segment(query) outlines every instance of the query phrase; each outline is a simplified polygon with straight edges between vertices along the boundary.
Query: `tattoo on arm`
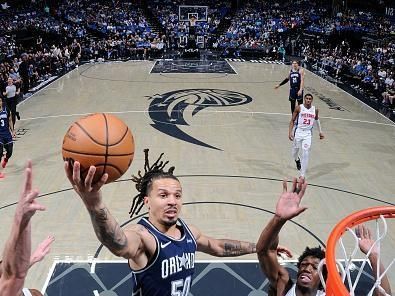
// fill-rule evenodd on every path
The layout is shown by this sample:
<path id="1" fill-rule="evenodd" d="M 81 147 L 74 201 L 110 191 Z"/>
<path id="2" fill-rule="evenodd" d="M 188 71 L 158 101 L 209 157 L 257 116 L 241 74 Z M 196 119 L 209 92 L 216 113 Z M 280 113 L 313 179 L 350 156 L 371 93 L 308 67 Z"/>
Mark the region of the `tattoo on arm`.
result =
<path id="1" fill-rule="evenodd" d="M 127 238 L 119 225 L 116 221 L 111 215 L 106 207 L 93 211 L 89 210 L 90 217 L 96 234 L 100 242 L 107 247 L 114 253 L 117 254 L 127 246 Z"/>
<path id="2" fill-rule="evenodd" d="M 223 256 L 239 256 L 247 254 L 255 253 L 256 251 L 256 244 L 254 243 L 250 243 L 238 241 L 228 241 L 228 240 L 224 242 L 224 247 Z"/>

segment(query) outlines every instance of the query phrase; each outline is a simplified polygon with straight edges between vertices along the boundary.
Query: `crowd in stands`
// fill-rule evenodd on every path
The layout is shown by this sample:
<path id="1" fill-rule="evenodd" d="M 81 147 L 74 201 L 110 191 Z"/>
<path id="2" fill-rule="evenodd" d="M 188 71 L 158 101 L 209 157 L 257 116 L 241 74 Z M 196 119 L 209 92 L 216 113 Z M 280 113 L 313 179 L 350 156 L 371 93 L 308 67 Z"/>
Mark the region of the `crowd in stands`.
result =
<path id="1" fill-rule="evenodd" d="M 306 53 L 306 59 L 310 64 L 314 64 L 319 68 L 324 70 L 326 74 L 342 80 L 350 85 L 357 90 L 372 97 L 380 103 L 392 109 L 395 109 L 395 85 L 394 81 L 395 77 L 395 41 L 388 41 L 380 45 L 373 43 L 365 43 L 361 49 L 351 49 L 349 45 L 345 42 L 339 46 L 332 48 L 326 46 L 322 47 L 318 50 L 308 50 Z"/>
<path id="2" fill-rule="evenodd" d="M 304 1 L 298 3 L 298 5 L 293 4 L 285 5 L 280 5 L 274 1 L 267 1 L 263 2 L 258 0 L 247 2 L 244 7 L 238 11 L 226 33 L 220 40 L 220 47 L 247 48 L 251 48 L 255 49 L 264 48 L 278 42 L 278 33 L 282 33 L 300 26 L 304 24 L 309 17 L 308 10 L 315 10 Z"/>
<path id="3" fill-rule="evenodd" d="M 136 4 L 124 1 L 64 0 L 56 7 L 50 9 L 42 5 L 39 9 L 32 4 L 2 11 L 0 21 L 0 82 L 3 88 L 10 76 L 18 83 L 24 82 L 24 92 L 52 76 L 62 74 L 77 66 L 80 61 L 120 59 L 143 59 L 161 57 L 165 49 L 178 49 L 183 45 L 180 37 L 187 36 L 190 24 L 179 20 L 179 5 L 190 5 L 186 0 L 149 0 L 148 6 L 163 28 L 165 33 L 153 32 L 143 10 Z M 222 52 L 224 56 L 238 56 L 242 50 L 259 51 L 275 59 L 284 59 L 286 54 L 304 56 L 312 64 L 318 65 L 330 75 L 347 80 L 356 88 L 380 98 L 383 104 L 393 107 L 395 94 L 393 82 L 395 75 L 394 63 L 395 43 L 390 41 L 378 45 L 365 43 L 362 48 L 352 48 L 346 43 L 337 46 L 327 42 L 325 38 L 318 38 L 320 45 L 313 47 L 308 45 L 300 38 L 304 34 L 313 34 L 317 36 L 326 36 L 344 31 L 348 31 L 385 38 L 395 33 L 395 24 L 383 16 L 378 16 L 371 12 L 353 10 L 333 15 L 329 13 L 328 8 L 307 0 L 293 1 L 283 1 L 281 5 L 274 0 L 263 1 L 255 0 L 245 1 L 231 20 L 229 28 L 220 36 L 216 30 L 230 10 L 230 1 L 216 1 L 214 5 L 204 0 L 195 0 L 194 5 L 208 6 L 207 22 L 196 22 L 196 35 L 211 39 L 209 46 Z M 34 43 L 27 45 L 16 41 L 13 35 L 19 31 L 35 32 Z M 24 60 L 28 65 L 25 80 L 19 76 L 19 66 Z M 49 35 L 59 37 L 50 39 Z"/>
<path id="4" fill-rule="evenodd" d="M 46 11 L 38 11 L 33 8 L 23 8 L 12 12 L 10 11 L 3 12 L 0 16 L 0 34 L 4 35 L 10 32 L 20 30 L 33 30 L 48 33 L 53 33 L 69 37 L 77 37 L 79 38 L 85 36 L 86 32 L 85 27 L 75 24 L 69 24 L 55 18 Z"/>
<path id="5" fill-rule="evenodd" d="M 142 10 L 130 2 L 100 1 L 94 2 L 87 0 L 75 0 L 73 1 L 64 1 L 57 10 L 57 14 L 59 18 L 68 21 L 73 24 L 77 24 L 81 25 L 85 28 L 97 31 L 102 33 L 105 35 L 115 35 L 126 36 L 128 35 L 151 36 L 151 29 L 144 16 Z"/>
<path id="6" fill-rule="evenodd" d="M 328 35 L 338 32 L 347 31 L 351 31 L 359 33 L 368 33 L 377 37 L 384 36 L 394 31 L 394 26 L 388 18 L 370 12 L 355 9 L 344 13 L 338 12 L 335 17 L 328 15 L 315 19 L 306 29 L 307 32 L 320 33 Z"/>
<path id="7" fill-rule="evenodd" d="M 195 27 L 196 36 L 201 36 L 206 39 L 211 35 L 215 33 L 217 28 L 221 21 L 227 14 L 230 9 L 230 1 L 206 1 L 202 0 L 189 3 L 181 0 L 152 0 L 149 4 L 149 8 L 158 19 L 161 25 L 165 30 L 168 37 L 168 43 L 167 44 L 169 48 L 178 48 L 183 45 L 181 40 L 188 35 L 190 27 L 190 23 L 188 20 L 188 11 L 183 12 L 179 7 L 183 5 L 207 6 L 207 12 L 205 8 L 201 8 L 200 12 L 197 8 L 196 11 L 198 12 Z M 189 12 L 194 12 L 194 9 Z M 181 21 L 180 18 L 180 13 L 181 15 Z"/>
<path id="8" fill-rule="evenodd" d="M 25 5 L 5 10 L 1 13 L 0 26 L 0 81 L 2 89 L 6 87 L 7 79 L 11 76 L 18 87 L 23 87 L 25 91 L 20 94 L 27 93 L 29 89 L 53 76 L 62 74 L 77 66 L 80 60 L 129 58 L 146 58 L 148 51 L 156 52 L 163 48 L 163 42 L 161 38 L 150 32 L 150 28 L 141 10 L 133 7 L 131 3 L 106 1 L 94 2 L 85 0 L 65 1 L 51 11 L 47 7 L 39 9 L 33 5 Z M 15 34 L 24 31 L 28 33 L 28 37 L 35 40 L 27 45 L 15 41 Z M 19 67 L 23 58 L 28 65 L 26 76 L 22 79 L 18 77 Z M 34 33 L 34 37 L 29 34 Z"/>

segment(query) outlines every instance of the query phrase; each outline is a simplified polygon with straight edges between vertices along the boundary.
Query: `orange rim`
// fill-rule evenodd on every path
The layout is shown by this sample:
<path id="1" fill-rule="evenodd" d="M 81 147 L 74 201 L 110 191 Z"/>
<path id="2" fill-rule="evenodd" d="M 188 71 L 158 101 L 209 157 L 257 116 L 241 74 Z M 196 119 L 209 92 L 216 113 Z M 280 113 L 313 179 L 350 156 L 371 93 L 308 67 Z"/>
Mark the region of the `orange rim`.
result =
<path id="1" fill-rule="evenodd" d="M 336 246 L 339 239 L 343 235 L 347 228 L 352 228 L 364 222 L 377 219 L 382 215 L 386 218 L 395 218 L 395 206 L 385 206 L 383 207 L 375 207 L 362 210 L 354 213 L 346 217 L 335 226 L 328 238 L 326 252 L 326 264 L 328 272 L 328 276 L 326 286 L 326 294 L 329 296 L 350 295 L 341 278 L 337 269 L 336 262 Z"/>

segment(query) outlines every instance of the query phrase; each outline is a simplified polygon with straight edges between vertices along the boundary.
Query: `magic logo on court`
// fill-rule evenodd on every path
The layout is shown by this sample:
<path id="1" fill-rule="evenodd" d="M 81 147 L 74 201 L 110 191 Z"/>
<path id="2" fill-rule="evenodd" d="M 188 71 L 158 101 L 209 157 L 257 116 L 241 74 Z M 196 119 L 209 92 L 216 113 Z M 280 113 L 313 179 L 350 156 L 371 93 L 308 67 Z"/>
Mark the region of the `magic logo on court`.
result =
<path id="1" fill-rule="evenodd" d="M 188 123 L 185 118 L 186 112 L 191 112 L 192 118 L 207 108 L 220 108 L 244 105 L 250 103 L 253 99 L 249 96 L 238 92 L 218 89 L 182 89 L 161 94 L 157 94 L 149 98 L 151 101 L 148 111 L 149 115 L 153 122 L 152 126 L 159 131 L 163 133 L 183 141 L 197 145 L 213 149 L 222 150 L 198 139 L 182 130 L 181 128 L 193 125 L 193 122 Z"/>

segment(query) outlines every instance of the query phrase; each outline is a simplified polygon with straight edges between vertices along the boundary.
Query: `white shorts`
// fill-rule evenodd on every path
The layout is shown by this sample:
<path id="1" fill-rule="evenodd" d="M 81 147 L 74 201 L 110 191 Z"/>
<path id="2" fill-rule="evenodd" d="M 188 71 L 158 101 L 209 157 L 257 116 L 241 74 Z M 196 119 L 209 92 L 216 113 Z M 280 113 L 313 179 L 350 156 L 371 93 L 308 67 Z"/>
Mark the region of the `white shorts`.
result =
<path id="1" fill-rule="evenodd" d="M 310 130 L 304 131 L 300 130 L 296 130 L 293 143 L 293 147 L 298 148 L 305 150 L 310 150 L 312 141 L 312 135 Z"/>

